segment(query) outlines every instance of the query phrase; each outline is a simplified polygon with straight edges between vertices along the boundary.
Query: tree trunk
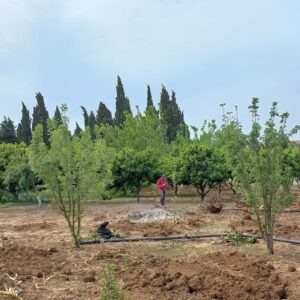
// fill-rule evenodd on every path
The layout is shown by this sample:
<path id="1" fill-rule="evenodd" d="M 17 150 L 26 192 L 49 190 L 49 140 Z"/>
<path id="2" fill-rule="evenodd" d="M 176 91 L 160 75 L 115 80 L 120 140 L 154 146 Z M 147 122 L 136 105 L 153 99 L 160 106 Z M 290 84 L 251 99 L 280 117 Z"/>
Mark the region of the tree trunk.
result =
<path id="1" fill-rule="evenodd" d="M 140 191 L 138 188 L 137 192 L 136 197 L 137 195 L 137 203 L 141 202 L 140 201 Z"/>
<path id="2" fill-rule="evenodd" d="M 268 253 L 270 254 L 274 254 L 273 243 L 273 238 L 272 234 L 266 233 L 265 236 L 265 240 L 267 244 Z"/>

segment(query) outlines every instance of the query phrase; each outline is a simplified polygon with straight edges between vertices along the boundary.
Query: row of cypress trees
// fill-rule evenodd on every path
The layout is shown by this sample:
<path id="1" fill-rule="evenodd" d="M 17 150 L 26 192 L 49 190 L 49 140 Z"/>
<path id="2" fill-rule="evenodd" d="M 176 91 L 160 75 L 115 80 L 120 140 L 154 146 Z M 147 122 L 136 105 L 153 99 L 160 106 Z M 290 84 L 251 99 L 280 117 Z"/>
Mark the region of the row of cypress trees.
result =
<path id="1" fill-rule="evenodd" d="M 21 120 L 16 129 L 13 121 L 8 117 L 4 117 L 4 119 L 0 124 L 0 142 L 5 143 L 12 143 L 23 142 L 28 145 L 31 142 L 32 134 L 37 124 L 42 124 L 43 128 L 44 138 L 45 143 L 49 144 L 48 124 L 49 114 L 46 108 L 44 98 L 42 94 L 39 92 L 35 95 L 37 103 L 33 110 L 32 119 L 31 119 L 29 110 L 22 101 L 22 115 Z M 146 111 L 150 110 L 154 110 L 157 115 L 166 127 L 166 141 L 169 142 L 175 140 L 178 133 L 182 128 L 187 128 L 184 119 L 183 111 L 180 110 L 176 100 L 176 94 L 172 90 L 171 98 L 165 86 L 162 86 L 159 108 L 156 109 L 153 102 L 150 86 L 148 84 L 147 89 L 147 102 Z M 127 97 L 120 77 L 118 75 L 116 90 L 116 108 L 114 119 L 111 112 L 103 102 L 100 102 L 95 114 L 92 110 L 89 114 L 84 106 L 81 106 L 83 114 L 85 128 L 89 127 L 93 135 L 96 125 L 104 124 L 114 126 L 121 126 L 124 122 L 126 113 L 132 114 L 129 98 Z M 57 124 L 62 124 L 62 118 L 60 110 L 57 106 L 53 117 Z M 82 130 L 76 121 L 75 135 L 79 135 Z"/>

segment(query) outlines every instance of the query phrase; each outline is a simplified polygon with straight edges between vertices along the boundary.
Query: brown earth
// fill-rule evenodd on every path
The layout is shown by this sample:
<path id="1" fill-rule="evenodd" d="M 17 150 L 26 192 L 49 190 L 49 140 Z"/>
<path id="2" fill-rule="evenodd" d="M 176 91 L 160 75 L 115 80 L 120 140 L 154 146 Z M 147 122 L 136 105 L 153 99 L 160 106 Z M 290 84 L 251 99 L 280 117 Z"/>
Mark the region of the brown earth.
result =
<path id="1" fill-rule="evenodd" d="M 6 273 L 22 281 L 19 285 L 22 290 L 19 295 L 23 299 L 100 299 L 101 291 L 99 283 L 103 269 L 109 262 L 117 265 L 116 276 L 120 285 L 128 294 L 130 299 L 286 299 L 300 299 L 300 246 L 275 243 L 275 255 L 271 256 L 267 255 L 264 243 L 239 247 L 221 244 L 213 244 L 214 239 L 190 241 L 175 241 L 122 244 L 103 244 L 84 246 L 79 249 L 73 247 L 65 221 L 59 213 L 45 206 L 40 207 L 29 206 L 0 209 L 0 291 L 4 289 L 4 284 L 13 286 Z M 228 231 L 233 228 L 243 231 L 248 230 L 255 232 L 257 227 L 254 216 L 243 210 L 229 210 L 236 207 L 236 203 L 225 203 L 223 212 L 217 215 L 203 213 L 197 201 L 189 201 L 168 203 L 167 208 L 172 211 L 185 211 L 187 216 L 168 220 L 145 223 L 132 223 L 127 220 L 128 213 L 137 212 L 156 207 L 153 203 L 136 204 L 132 202 L 93 205 L 88 207 L 83 220 L 83 235 L 87 236 L 96 229 L 100 222 L 108 219 L 112 231 L 127 236 L 143 236 L 217 232 Z M 279 216 L 275 235 L 299 239 L 300 213 L 284 213 Z M 17 299 L 12 297 L 0 295 L 0 299 Z"/>

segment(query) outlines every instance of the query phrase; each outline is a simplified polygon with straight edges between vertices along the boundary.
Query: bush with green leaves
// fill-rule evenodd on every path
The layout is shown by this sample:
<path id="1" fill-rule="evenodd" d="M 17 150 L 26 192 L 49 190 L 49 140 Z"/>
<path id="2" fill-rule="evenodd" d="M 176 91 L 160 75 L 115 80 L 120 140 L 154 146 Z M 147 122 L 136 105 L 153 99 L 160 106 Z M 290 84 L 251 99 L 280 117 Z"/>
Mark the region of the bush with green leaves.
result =
<path id="1" fill-rule="evenodd" d="M 29 151 L 30 164 L 32 168 L 45 183 L 52 193 L 54 204 L 61 212 L 66 220 L 75 245 L 79 248 L 80 242 L 81 220 L 85 205 L 85 200 L 91 198 L 97 193 L 97 189 L 104 176 L 107 171 L 107 168 L 101 155 L 103 152 L 107 154 L 109 151 L 103 143 L 93 143 L 91 136 L 89 132 L 82 132 L 80 136 L 72 136 L 68 128 L 67 119 L 63 115 L 64 124 L 52 129 L 50 133 L 50 145 L 48 146 L 44 143 L 42 126 L 37 125 L 33 134 L 32 141 Z"/>
<path id="2" fill-rule="evenodd" d="M 229 177 L 229 171 L 227 167 L 225 157 L 221 150 L 214 147 L 198 141 L 195 141 L 184 148 L 180 154 L 179 159 L 176 163 L 178 164 L 176 171 L 176 177 L 178 181 L 177 183 L 180 184 L 192 185 L 196 188 L 200 195 L 202 200 L 204 200 L 205 196 L 213 189 L 226 182 Z"/>
<path id="3" fill-rule="evenodd" d="M 157 161 L 155 156 L 151 153 L 147 151 L 136 151 L 132 149 L 123 149 L 116 157 L 113 163 L 112 168 L 113 186 L 124 191 L 125 196 L 130 192 L 135 194 L 139 203 L 140 197 L 140 192 L 142 188 L 154 182 L 158 175 L 157 170 Z"/>
<path id="4" fill-rule="evenodd" d="M 290 146 L 289 137 L 298 130 L 297 126 L 289 133 L 286 126 L 288 118 L 288 113 L 278 114 L 277 105 L 275 101 L 271 108 L 269 118 L 266 123 L 264 130 L 262 132 L 262 127 L 259 122 L 258 107 L 259 109 L 259 102 L 257 98 L 253 98 L 251 107 L 249 107 L 253 118 L 252 129 L 247 139 L 246 147 L 239 152 L 238 175 L 239 182 L 246 199 L 246 200 L 253 209 L 256 215 L 260 231 L 262 236 L 266 242 L 269 254 L 274 254 L 273 241 L 274 224 L 278 213 L 291 204 L 294 199 L 291 189 L 294 177 L 291 169 L 285 162 L 285 152 Z"/>

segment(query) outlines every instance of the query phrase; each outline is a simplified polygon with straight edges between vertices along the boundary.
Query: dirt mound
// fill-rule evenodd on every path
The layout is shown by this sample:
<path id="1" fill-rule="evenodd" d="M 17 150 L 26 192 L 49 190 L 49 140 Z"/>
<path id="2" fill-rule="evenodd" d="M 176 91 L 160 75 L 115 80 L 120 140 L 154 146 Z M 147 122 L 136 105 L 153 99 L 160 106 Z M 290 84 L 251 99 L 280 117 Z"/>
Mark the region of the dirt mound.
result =
<path id="1" fill-rule="evenodd" d="M 251 216 L 245 215 L 242 220 L 239 220 L 230 222 L 229 226 L 230 226 L 232 230 L 246 233 L 250 233 L 255 234 L 259 233 L 259 229 L 256 220 L 253 220 Z"/>
<path id="2" fill-rule="evenodd" d="M 51 223 L 47 222 L 43 221 L 45 222 L 32 223 L 28 223 L 19 225 L 14 225 L 13 228 L 14 231 L 29 231 L 46 230 L 53 229 L 53 226 L 54 228 L 56 224 L 55 223 Z"/>
<path id="3" fill-rule="evenodd" d="M 61 254 L 54 248 L 50 248 L 47 250 L 29 247 L 24 246 L 16 244 L 11 244 L 0 249 L 0 274 L 4 274 L 6 273 L 10 274 L 27 275 L 32 275 L 37 277 L 42 276 L 45 274 L 48 274 L 55 270 L 59 268 L 59 264 L 63 259 L 63 254 Z"/>
<path id="4" fill-rule="evenodd" d="M 275 226 L 275 235 L 279 237 L 288 237 L 298 239 L 300 238 L 300 227 L 295 224 L 293 225 L 289 225 L 277 223 Z"/>
<path id="5" fill-rule="evenodd" d="M 137 289 L 143 289 L 146 294 L 150 295 L 156 299 L 281 299 L 280 295 L 286 294 L 287 285 L 284 285 L 274 271 L 274 267 L 263 260 L 256 260 L 250 259 L 244 255 L 236 252 L 225 254 L 215 253 L 207 255 L 198 260 L 183 263 L 183 261 L 173 261 L 162 258 L 158 259 L 150 256 L 139 262 L 138 267 L 131 266 L 132 270 L 122 275 L 125 284 L 125 288 L 133 292 Z M 243 270 L 247 270 L 246 275 Z"/>
<path id="6" fill-rule="evenodd" d="M 138 223 L 134 223 L 127 220 L 121 220 L 115 223 L 111 226 L 112 230 L 117 232 L 121 235 L 130 236 L 166 236 L 176 234 L 182 234 L 198 229 L 202 226 L 206 224 L 208 218 L 204 215 L 195 215 L 197 216 L 192 216 L 165 220 L 149 222 Z"/>
<path id="7" fill-rule="evenodd" d="M 155 208 L 153 209 L 129 215 L 128 218 L 131 222 L 150 222 L 155 221 L 168 219 L 173 218 L 177 215 L 167 210 L 159 208 Z"/>

